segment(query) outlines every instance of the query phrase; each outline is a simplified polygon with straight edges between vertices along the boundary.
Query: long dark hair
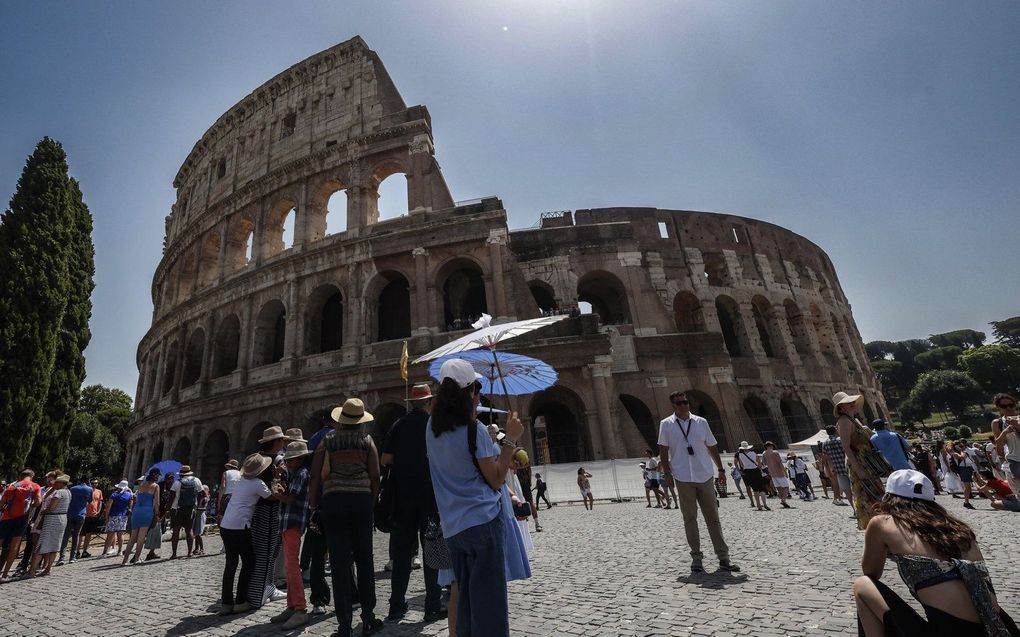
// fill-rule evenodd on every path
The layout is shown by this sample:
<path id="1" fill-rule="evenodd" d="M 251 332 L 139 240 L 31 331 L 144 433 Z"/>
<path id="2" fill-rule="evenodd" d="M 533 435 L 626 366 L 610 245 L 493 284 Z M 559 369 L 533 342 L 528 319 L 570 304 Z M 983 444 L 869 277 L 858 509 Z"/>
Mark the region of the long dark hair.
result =
<path id="1" fill-rule="evenodd" d="M 965 523 L 949 514 L 941 505 L 929 501 L 903 498 L 896 496 L 888 495 L 874 506 L 875 513 L 889 514 L 900 531 L 909 531 L 915 534 L 923 541 L 931 545 L 939 556 L 944 559 L 959 559 L 976 543 L 976 537 L 972 529 Z"/>
<path id="2" fill-rule="evenodd" d="M 442 433 L 453 430 L 471 423 L 474 405 L 473 398 L 475 391 L 474 383 L 463 389 L 453 379 L 445 378 L 440 385 L 436 395 L 431 415 L 431 427 L 434 435 L 438 437 Z"/>
<path id="3" fill-rule="evenodd" d="M 160 476 L 160 470 L 157 468 L 152 468 L 148 473 L 146 477 L 146 482 L 157 482 Z"/>

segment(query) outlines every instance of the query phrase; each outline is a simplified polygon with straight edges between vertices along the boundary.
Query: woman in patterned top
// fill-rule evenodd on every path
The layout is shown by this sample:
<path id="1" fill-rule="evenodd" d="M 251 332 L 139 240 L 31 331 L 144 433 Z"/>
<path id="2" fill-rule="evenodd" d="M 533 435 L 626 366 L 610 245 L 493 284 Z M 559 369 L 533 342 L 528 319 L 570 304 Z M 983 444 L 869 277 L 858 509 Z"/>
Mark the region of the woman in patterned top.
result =
<path id="1" fill-rule="evenodd" d="M 842 391 L 833 396 L 834 414 L 837 419 L 836 426 L 845 450 L 847 467 L 859 529 L 865 530 L 873 514 L 873 508 L 882 499 L 884 492 L 881 478 L 864 459 L 864 455 L 872 451 L 870 439 L 871 431 L 855 417 L 860 414 L 865 398 L 860 395 L 848 395 Z"/>

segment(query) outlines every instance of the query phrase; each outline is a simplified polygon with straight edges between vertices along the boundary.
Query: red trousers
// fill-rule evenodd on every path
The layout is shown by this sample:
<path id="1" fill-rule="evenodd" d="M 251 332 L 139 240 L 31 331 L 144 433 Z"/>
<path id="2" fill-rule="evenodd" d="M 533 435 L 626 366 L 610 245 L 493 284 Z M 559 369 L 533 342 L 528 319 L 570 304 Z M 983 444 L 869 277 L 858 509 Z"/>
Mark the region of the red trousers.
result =
<path id="1" fill-rule="evenodd" d="M 288 608 L 301 611 L 306 609 L 306 603 L 304 593 L 304 587 L 299 560 L 301 537 L 301 530 L 294 528 L 281 531 L 282 546 L 285 562 L 285 571 L 287 586 L 287 604 Z"/>

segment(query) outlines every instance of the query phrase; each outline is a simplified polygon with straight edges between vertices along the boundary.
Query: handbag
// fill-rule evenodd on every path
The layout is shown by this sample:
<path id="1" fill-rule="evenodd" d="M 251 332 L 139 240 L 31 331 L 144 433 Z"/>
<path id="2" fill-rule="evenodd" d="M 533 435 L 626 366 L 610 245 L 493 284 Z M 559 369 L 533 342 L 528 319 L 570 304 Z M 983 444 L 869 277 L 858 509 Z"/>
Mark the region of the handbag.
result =
<path id="1" fill-rule="evenodd" d="M 397 505 L 396 486 L 396 482 L 392 478 L 392 473 L 389 472 L 382 478 L 379 496 L 373 510 L 374 524 L 375 528 L 383 533 L 392 533 L 396 527 L 396 509 Z"/>
<path id="2" fill-rule="evenodd" d="M 435 570 L 452 568 L 452 563 L 439 520 L 436 516 L 429 516 L 426 522 L 423 544 L 423 560 L 426 565 Z"/>
<path id="3" fill-rule="evenodd" d="M 882 478 L 886 478 L 892 473 L 893 468 L 880 451 L 869 445 L 869 446 L 860 452 L 860 458 L 862 463 L 868 471 Z"/>

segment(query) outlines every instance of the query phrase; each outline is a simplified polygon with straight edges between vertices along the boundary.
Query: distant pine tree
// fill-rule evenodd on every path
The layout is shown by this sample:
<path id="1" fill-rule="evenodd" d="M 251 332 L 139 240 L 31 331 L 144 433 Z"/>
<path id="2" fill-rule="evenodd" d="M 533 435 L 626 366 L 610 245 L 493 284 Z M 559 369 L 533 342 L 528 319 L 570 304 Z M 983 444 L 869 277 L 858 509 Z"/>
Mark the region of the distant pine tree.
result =
<path id="1" fill-rule="evenodd" d="M 77 190 L 69 179 L 66 156 L 59 142 L 44 137 L 27 161 L 8 209 L 0 218 L 0 368 L 0 439 L 5 445 L 0 457 L 0 475 L 14 475 L 23 465 L 42 423 L 56 357 L 58 341 L 69 291 L 68 261 L 72 232 L 69 216 L 75 205 Z M 37 467 L 42 472 L 49 467 Z"/>
<path id="2" fill-rule="evenodd" d="M 71 233 L 67 258 L 69 287 L 62 323 L 59 330 L 55 362 L 43 415 L 28 461 L 29 466 L 39 467 L 48 466 L 64 467 L 72 428 L 79 403 L 81 388 L 85 378 L 85 361 L 84 352 L 91 338 L 89 325 L 92 309 L 91 297 L 94 287 L 94 247 L 92 241 L 92 216 L 82 197 L 77 181 L 69 178 L 73 206 L 69 210 L 68 220 Z"/>

